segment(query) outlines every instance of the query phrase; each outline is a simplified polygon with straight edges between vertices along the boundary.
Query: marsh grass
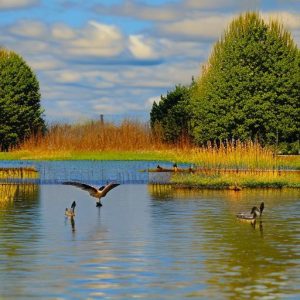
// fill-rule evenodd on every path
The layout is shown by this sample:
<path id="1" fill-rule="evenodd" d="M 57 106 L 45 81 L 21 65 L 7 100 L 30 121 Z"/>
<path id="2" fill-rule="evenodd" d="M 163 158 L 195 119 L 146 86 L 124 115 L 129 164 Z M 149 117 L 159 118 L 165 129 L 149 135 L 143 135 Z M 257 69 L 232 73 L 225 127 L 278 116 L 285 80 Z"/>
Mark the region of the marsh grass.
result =
<path id="1" fill-rule="evenodd" d="M 221 170 L 216 171 L 210 170 L 208 171 L 202 171 L 191 174 L 174 174 L 171 179 L 171 183 L 180 186 L 193 186 L 199 188 L 226 189 L 255 188 L 281 188 L 285 187 L 294 188 L 300 188 L 300 171 L 280 171 L 276 170 L 270 171 L 263 170 L 251 171 L 243 170 L 245 171 Z"/>
<path id="2" fill-rule="evenodd" d="M 31 167 L 27 167 L 23 168 L 0 168 L 0 179 L 35 179 L 39 177 L 39 174 L 35 168 Z"/>
<path id="3" fill-rule="evenodd" d="M 76 160 L 80 159 L 111 160 L 141 160 L 168 161 L 180 163 L 190 163 L 206 169 L 226 169 L 230 168 L 239 169 L 248 169 L 252 170 L 261 169 L 283 169 L 287 168 L 300 169 L 300 160 L 298 155 L 293 158 L 276 156 L 271 148 L 263 147 L 259 144 L 251 141 L 242 143 L 238 141 L 232 142 L 226 141 L 226 143 L 218 146 L 210 144 L 204 147 L 196 147 L 188 143 L 188 139 L 183 139 L 177 144 L 167 144 L 162 141 L 161 137 L 152 134 L 149 124 L 131 120 L 124 120 L 121 124 L 105 123 L 99 120 L 73 125 L 59 124 L 51 125 L 46 135 L 39 135 L 33 136 L 24 142 L 18 149 L 14 149 L 8 153 L 0 153 L 0 159 L 32 159 L 49 160 L 67 159 Z"/>
<path id="4" fill-rule="evenodd" d="M 100 121 L 92 121 L 81 124 L 70 125 L 66 124 L 58 124 L 50 126 L 48 133 L 44 136 L 40 135 L 33 136 L 27 140 L 21 145 L 20 150 L 30 151 L 35 150 L 48 152 L 55 151 L 53 152 L 75 151 L 79 152 L 110 151 L 117 151 L 148 150 L 161 148 L 163 145 L 159 140 L 152 135 L 149 127 L 147 124 L 136 121 L 125 120 L 119 125 L 112 123 L 104 123 Z"/>

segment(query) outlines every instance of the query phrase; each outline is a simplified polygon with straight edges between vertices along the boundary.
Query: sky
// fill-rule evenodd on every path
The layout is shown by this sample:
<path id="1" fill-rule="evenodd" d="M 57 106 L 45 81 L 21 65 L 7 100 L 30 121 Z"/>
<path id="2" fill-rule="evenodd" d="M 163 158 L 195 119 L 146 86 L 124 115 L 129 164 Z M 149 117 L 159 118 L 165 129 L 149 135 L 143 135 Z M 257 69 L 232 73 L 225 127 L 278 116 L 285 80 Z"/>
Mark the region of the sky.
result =
<path id="1" fill-rule="evenodd" d="M 300 0 L 115 0 L 48 0 L 0 0 L 0 46 L 14 51 L 22 56 L 35 73 L 40 83 L 41 97 L 41 104 L 45 111 L 44 116 L 48 123 L 63 122 L 75 122 L 98 118 L 103 114 L 105 120 L 114 121 L 126 118 L 138 120 L 148 120 L 153 101 L 159 101 L 161 95 L 165 95 L 178 84 L 189 84 L 193 78 L 201 77 L 201 67 L 207 60 L 214 44 L 222 34 L 233 18 L 248 10 L 259 11 L 265 19 L 276 18 L 284 24 L 285 28 L 291 32 L 296 43 L 300 46 Z"/>

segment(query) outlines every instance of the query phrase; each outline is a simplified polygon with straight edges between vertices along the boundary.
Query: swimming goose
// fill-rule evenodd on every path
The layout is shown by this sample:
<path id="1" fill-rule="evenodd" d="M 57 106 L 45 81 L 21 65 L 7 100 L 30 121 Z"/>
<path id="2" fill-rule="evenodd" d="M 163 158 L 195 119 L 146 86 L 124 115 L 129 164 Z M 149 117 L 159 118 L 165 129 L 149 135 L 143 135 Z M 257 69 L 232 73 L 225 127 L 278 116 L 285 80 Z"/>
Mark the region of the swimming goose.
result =
<path id="1" fill-rule="evenodd" d="M 71 208 L 66 208 L 65 211 L 65 215 L 69 217 L 74 217 L 75 215 L 75 211 L 76 203 L 74 200 L 71 206 Z"/>
<path id="2" fill-rule="evenodd" d="M 100 198 L 105 197 L 108 192 L 112 189 L 116 187 L 121 184 L 111 182 L 104 186 L 101 186 L 98 190 L 97 188 L 87 184 L 78 182 L 68 181 L 67 182 L 63 182 L 63 184 L 68 185 L 72 185 L 74 186 L 82 189 L 88 191 L 91 196 L 97 198 L 98 200 L 96 203 L 96 207 L 101 207 L 102 205 Z"/>
<path id="3" fill-rule="evenodd" d="M 257 217 L 261 217 L 262 213 L 264 209 L 264 202 L 262 202 L 259 210 L 255 205 L 252 209 L 250 213 L 251 214 L 243 212 L 239 213 L 236 215 L 238 219 L 245 220 L 254 221 Z"/>

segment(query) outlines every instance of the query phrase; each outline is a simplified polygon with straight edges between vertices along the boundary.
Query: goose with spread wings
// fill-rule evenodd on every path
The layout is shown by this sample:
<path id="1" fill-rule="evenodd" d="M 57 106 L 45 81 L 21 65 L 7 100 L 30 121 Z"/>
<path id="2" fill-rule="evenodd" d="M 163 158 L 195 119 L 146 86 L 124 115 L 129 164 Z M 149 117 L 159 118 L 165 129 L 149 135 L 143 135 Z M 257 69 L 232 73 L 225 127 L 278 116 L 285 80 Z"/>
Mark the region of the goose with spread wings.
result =
<path id="1" fill-rule="evenodd" d="M 77 182 L 71 181 L 63 182 L 63 184 L 67 185 L 71 185 L 82 189 L 83 190 L 88 191 L 91 196 L 97 198 L 98 200 L 96 203 L 97 208 L 102 206 L 101 199 L 103 197 L 105 197 L 108 192 L 112 189 L 116 187 L 121 184 L 111 182 L 104 186 L 102 186 L 99 188 L 97 188 L 88 184 Z"/>

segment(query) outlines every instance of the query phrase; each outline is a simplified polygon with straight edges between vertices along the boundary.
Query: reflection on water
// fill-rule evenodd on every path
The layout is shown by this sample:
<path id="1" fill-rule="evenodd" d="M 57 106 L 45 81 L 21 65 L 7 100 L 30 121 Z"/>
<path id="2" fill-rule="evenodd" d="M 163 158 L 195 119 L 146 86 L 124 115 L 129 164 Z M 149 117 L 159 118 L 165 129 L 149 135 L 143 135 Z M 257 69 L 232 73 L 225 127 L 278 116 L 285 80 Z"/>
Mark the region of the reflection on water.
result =
<path id="1" fill-rule="evenodd" d="M 234 299 L 260 299 L 264 297 L 271 299 L 277 299 L 289 295 L 299 295 L 300 291 L 299 286 L 300 282 L 297 274 L 299 266 L 300 241 L 299 228 L 300 219 L 299 208 L 299 190 L 247 190 L 240 192 L 179 189 L 174 189 L 169 186 L 152 185 L 148 188 L 161 213 L 161 220 L 165 220 L 165 216 L 176 216 L 172 226 L 177 229 L 178 216 L 183 214 L 184 228 L 188 227 L 188 232 L 193 232 L 192 248 L 199 251 L 205 258 L 199 266 L 201 281 L 207 288 L 192 292 L 190 296 L 209 298 L 211 294 L 215 298 L 224 298 L 224 296 Z M 246 209 L 250 210 L 253 205 L 258 205 L 263 200 L 267 206 L 262 218 L 258 220 L 254 225 L 234 219 L 235 214 Z M 191 208 L 186 216 L 181 209 L 187 206 Z M 178 205 L 174 206 L 174 201 L 178 201 Z M 189 244 L 188 250 L 189 254 L 191 249 Z"/>
<path id="2" fill-rule="evenodd" d="M 34 185 L 0 184 L 0 260 L 1 264 L 0 271 L 0 291 L 1 299 L 5 299 L 6 295 L 14 297 L 23 292 L 24 287 L 22 283 L 17 287 L 12 294 L 9 292 L 11 286 L 15 285 L 15 281 L 19 274 L 26 276 L 32 272 L 31 261 L 35 258 L 37 251 L 35 247 L 39 241 L 39 214 L 38 210 L 39 192 L 39 187 Z"/>
<path id="3" fill-rule="evenodd" d="M 45 185 L 28 187 L 22 186 L 10 187 L 11 191 L 0 206 L 0 299 L 124 299 L 140 298 L 149 299 L 183 299 L 187 298 L 204 299 L 298 299 L 300 295 L 299 254 L 300 227 L 299 190 L 244 190 L 240 192 L 216 191 L 178 190 L 157 185 L 135 185 L 123 184 L 109 193 L 103 200 L 103 208 L 95 208 L 95 201 L 85 192 L 66 185 Z M 250 209 L 254 205 L 258 205 L 263 200 L 266 206 L 262 218 L 253 225 L 239 221 L 234 217 L 237 212 Z M 65 218 L 64 211 L 73 201 L 77 202 L 75 219 Z M 0 190 L 1 198 L 6 193 Z"/>

